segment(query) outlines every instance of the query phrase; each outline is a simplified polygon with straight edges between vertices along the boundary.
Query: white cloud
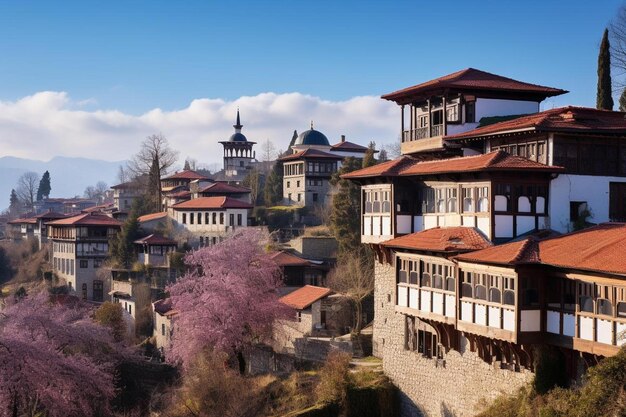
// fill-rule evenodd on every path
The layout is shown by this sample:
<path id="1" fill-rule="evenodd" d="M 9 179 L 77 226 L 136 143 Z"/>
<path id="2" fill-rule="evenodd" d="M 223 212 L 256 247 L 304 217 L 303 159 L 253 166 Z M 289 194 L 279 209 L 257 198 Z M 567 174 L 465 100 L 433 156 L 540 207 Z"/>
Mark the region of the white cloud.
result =
<path id="1" fill-rule="evenodd" d="M 332 143 L 337 142 L 342 133 L 351 141 L 366 145 L 371 139 L 380 144 L 397 141 L 399 112 L 395 105 L 372 96 L 355 97 L 345 101 L 334 102 L 298 93 L 279 94 L 265 93 L 254 96 L 245 96 L 233 101 L 203 98 L 194 100 L 184 109 L 169 111 L 156 108 L 138 116 L 126 114 L 115 110 L 84 110 L 85 105 L 98 105 L 95 99 L 73 101 L 66 92 L 45 91 L 14 101 L 0 102 L 0 154 L 35 159 L 47 160 L 54 156 L 74 156 L 111 160 L 127 159 L 138 150 L 139 144 L 148 135 L 161 132 L 180 153 L 181 161 L 188 155 L 205 164 L 221 163 L 222 147 L 218 142 L 227 139 L 233 132 L 236 110 L 239 106 L 244 127 L 243 133 L 251 140 L 260 143 L 270 138 L 277 149 L 285 149 L 295 128 L 299 133 L 307 129 L 312 119 L 316 129 L 326 134 Z"/>

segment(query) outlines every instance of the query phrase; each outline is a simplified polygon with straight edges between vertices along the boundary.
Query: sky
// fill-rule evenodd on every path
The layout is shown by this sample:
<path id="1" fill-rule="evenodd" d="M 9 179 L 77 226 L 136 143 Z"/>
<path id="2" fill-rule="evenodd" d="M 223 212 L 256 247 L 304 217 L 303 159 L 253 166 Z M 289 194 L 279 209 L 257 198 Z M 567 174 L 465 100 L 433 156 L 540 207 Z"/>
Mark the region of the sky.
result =
<path id="1" fill-rule="evenodd" d="M 244 135 L 257 142 L 272 141 L 277 149 L 285 149 L 294 130 L 306 131 L 311 121 L 335 143 L 342 133 L 351 141 L 366 144 L 372 139 L 382 146 L 398 139 L 399 111 L 395 105 L 381 100 L 380 95 L 465 68 L 472 67 L 524 81 L 570 90 L 569 94 L 544 101 L 543 109 L 564 105 L 595 106 L 597 55 L 603 30 L 615 17 L 622 1 L 400 1 L 149 1 L 0 1 L 0 154 L 43 160 L 56 156 L 80 156 L 114 161 L 130 158 L 146 135 L 162 133 L 181 154 L 181 164 L 187 155 L 206 165 L 221 162 L 222 149 L 218 142 L 231 135 L 237 108 L 241 110 Z"/>

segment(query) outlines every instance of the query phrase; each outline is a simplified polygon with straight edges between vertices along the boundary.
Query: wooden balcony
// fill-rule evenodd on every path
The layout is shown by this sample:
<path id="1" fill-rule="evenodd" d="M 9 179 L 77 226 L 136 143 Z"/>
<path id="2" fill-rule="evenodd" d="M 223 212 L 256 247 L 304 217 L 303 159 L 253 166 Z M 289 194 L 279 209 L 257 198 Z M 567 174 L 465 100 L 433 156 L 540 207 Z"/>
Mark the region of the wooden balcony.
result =
<path id="1" fill-rule="evenodd" d="M 444 130 L 443 125 L 434 125 L 430 127 L 425 127 L 408 130 L 403 132 L 402 136 L 401 151 L 402 154 L 407 154 L 425 151 L 435 150 L 443 148 L 443 142 Z"/>

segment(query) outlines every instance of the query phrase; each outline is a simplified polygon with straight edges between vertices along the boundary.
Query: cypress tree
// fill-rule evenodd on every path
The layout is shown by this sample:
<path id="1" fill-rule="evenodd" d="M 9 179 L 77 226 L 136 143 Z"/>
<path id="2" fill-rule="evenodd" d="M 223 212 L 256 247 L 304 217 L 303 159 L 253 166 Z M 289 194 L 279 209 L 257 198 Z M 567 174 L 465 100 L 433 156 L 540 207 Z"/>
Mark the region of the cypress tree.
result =
<path id="1" fill-rule="evenodd" d="M 148 197 L 152 205 L 152 209 L 156 212 L 161 211 L 161 197 L 160 174 L 159 161 L 158 156 L 155 156 L 151 165 L 148 177 Z"/>
<path id="2" fill-rule="evenodd" d="M 374 157 L 375 147 L 375 142 L 371 141 L 368 146 L 368 148 L 364 156 L 362 163 L 362 167 L 365 168 L 371 166 L 376 165 L 377 162 Z"/>
<path id="3" fill-rule="evenodd" d="M 331 180 L 331 184 L 337 188 L 337 192 L 333 195 L 330 227 L 339 245 L 339 254 L 349 253 L 353 251 L 357 251 L 361 249 L 360 238 L 360 186 L 354 182 L 345 179 L 341 179 L 340 176 L 361 168 L 361 161 L 353 157 L 344 158 L 341 169 L 332 176 Z"/>
<path id="4" fill-rule="evenodd" d="M 45 198 L 49 197 L 51 190 L 51 180 L 49 172 L 45 170 L 45 172 L 40 180 L 37 192 L 37 201 L 40 201 Z"/>
<path id="5" fill-rule="evenodd" d="M 264 191 L 264 197 L 265 205 L 269 207 L 274 206 L 280 203 L 282 199 L 283 195 L 283 179 L 282 164 L 278 161 L 276 161 L 273 166 L 265 182 Z"/>
<path id="6" fill-rule="evenodd" d="M 626 89 L 625 87 L 619 99 L 619 111 L 624 112 L 626 112 Z"/>
<path id="7" fill-rule="evenodd" d="M 11 191 L 10 198 L 10 202 L 9 211 L 12 217 L 13 216 L 17 216 L 19 213 L 20 204 L 19 203 L 19 199 L 15 190 L 16 189 L 12 189 Z"/>
<path id="8" fill-rule="evenodd" d="M 600 46 L 597 72 L 598 76 L 597 93 L 597 103 L 596 107 L 599 109 L 609 110 L 613 110 L 613 104 L 610 67 L 610 45 L 608 37 L 608 29 L 605 29 L 603 37 Z"/>

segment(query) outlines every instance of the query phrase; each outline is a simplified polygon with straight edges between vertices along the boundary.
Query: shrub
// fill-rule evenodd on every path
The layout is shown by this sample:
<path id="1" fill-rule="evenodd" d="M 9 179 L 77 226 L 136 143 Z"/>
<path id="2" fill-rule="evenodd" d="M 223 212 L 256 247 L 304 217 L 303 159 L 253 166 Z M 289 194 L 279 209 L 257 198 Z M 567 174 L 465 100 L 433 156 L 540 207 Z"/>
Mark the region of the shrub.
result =
<path id="1" fill-rule="evenodd" d="M 343 351 L 335 350 L 328 354 L 326 363 L 321 369 L 319 373 L 320 382 L 316 388 L 317 397 L 319 402 L 326 403 L 336 403 L 345 404 L 347 390 L 350 383 L 350 376 L 349 369 L 351 356 Z"/>
<path id="2" fill-rule="evenodd" d="M 122 307 L 120 304 L 107 301 L 102 304 L 96 311 L 94 315 L 94 320 L 100 324 L 111 329 L 113 336 L 116 341 L 120 341 L 124 339 L 127 327 L 123 316 Z"/>

